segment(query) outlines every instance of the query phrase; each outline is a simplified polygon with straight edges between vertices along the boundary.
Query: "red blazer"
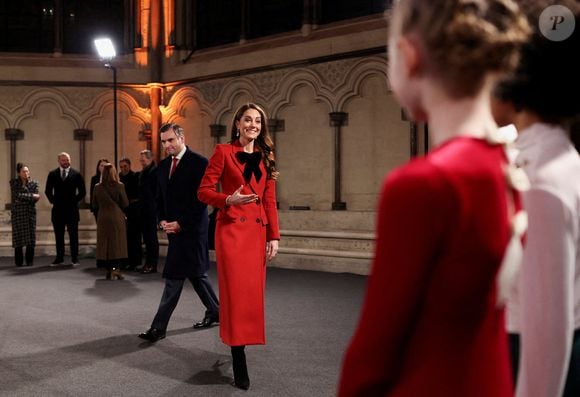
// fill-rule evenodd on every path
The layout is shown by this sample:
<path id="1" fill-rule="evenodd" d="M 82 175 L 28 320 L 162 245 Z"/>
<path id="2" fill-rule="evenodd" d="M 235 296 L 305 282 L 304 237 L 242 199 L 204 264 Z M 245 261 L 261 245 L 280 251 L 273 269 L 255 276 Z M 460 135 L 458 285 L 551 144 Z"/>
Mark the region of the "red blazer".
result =
<path id="1" fill-rule="evenodd" d="M 259 162 L 262 176 L 258 183 L 254 177 L 247 185 L 243 176 L 244 165 L 236 158 L 236 153 L 244 150 L 238 140 L 230 144 L 218 144 L 211 158 L 198 191 L 199 200 L 208 204 L 215 208 L 220 208 L 216 221 L 237 222 L 254 221 L 258 220 L 266 226 L 266 240 L 280 240 L 276 203 L 275 181 L 268 178 L 263 162 Z M 225 206 L 226 197 L 243 185 L 242 194 L 257 194 L 260 198 L 256 204 Z M 222 192 L 217 192 L 216 187 L 217 182 L 221 182 Z"/>

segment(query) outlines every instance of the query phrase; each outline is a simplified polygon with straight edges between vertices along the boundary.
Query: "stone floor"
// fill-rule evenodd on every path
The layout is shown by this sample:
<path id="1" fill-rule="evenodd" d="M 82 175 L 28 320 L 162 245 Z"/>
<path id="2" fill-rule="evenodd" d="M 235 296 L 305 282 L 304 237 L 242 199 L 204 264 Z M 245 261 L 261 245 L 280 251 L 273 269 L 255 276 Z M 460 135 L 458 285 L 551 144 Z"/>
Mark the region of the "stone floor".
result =
<path id="1" fill-rule="evenodd" d="M 228 396 L 233 395 L 260 396 L 334 396 L 341 360 L 357 320 L 367 277 L 357 275 L 272 268 L 268 269 L 266 299 L 267 345 L 247 347 L 249 372 L 252 384 L 248 392 L 233 388 L 229 348 L 220 342 L 219 327 L 198 331 L 190 326 L 202 317 L 203 309 L 191 286 L 186 286 L 169 325 L 167 338 L 151 345 L 137 338 L 137 334 L 148 328 L 160 300 L 163 284 L 160 274 L 148 275 L 129 273 L 123 281 L 106 281 L 102 272 L 95 268 L 94 260 L 84 259 L 79 267 L 48 267 L 51 257 L 39 257 L 32 268 L 14 268 L 11 258 L 0 258 L 0 396 Z M 216 273 L 213 268 L 209 274 L 215 286 Z"/>

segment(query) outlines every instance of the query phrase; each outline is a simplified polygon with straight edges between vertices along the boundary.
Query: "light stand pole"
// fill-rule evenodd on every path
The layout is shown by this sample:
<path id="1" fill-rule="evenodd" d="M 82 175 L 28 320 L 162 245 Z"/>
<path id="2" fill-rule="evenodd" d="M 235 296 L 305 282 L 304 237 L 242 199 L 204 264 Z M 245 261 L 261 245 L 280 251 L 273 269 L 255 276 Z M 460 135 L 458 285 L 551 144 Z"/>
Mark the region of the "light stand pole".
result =
<path id="1" fill-rule="evenodd" d="M 117 104 L 117 71 L 116 67 L 109 63 L 104 66 L 112 70 L 113 76 L 113 115 L 114 123 L 113 121 L 114 127 L 114 155 L 115 167 L 118 167 L 118 126 L 117 119 L 118 121 Z"/>
<path id="2" fill-rule="evenodd" d="M 93 41 L 100 57 L 106 61 L 105 67 L 112 70 L 113 74 L 113 89 L 114 133 L 114 163 L 115 167 L 118 167 L 118 139 L 117 116 L 117 71 L 116 67 L 112 65 L 112 59 L 117 55 L 111 39 L 107 38 L 100 38 Z"/>

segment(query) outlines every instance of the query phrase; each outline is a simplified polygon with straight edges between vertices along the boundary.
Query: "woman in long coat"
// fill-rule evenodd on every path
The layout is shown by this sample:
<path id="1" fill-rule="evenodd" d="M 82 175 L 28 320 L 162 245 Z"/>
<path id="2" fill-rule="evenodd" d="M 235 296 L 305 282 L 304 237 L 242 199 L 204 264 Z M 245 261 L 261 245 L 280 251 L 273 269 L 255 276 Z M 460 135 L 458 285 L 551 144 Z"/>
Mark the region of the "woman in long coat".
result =
<path id="1" fill-rule="evenodd" d="M 36 220 L 36 211 L 35 204 L 40 199 L 38 182 L 30 179 L 30 173 L 28 167 L 22 163 L 17 163 L 17 172 L 18 176 L 10 181 L 11 193 L 11 211 L 12 233 L 12 244 L 15 249 L 15 262 L 16 266 L 23 266 L 24 260 L 23 247 L 26 247 L 26 266 L 32 266 L 33 262 L 35 246 Z"/>
<path id="2" fill-rule="evenodd" d="M 107 269 L 107 279 L 116 278 L 120 280 L 123 278 L 119 269 L 122 260 L 128 257 L 127 247 L 125 215 L 123 209 L 127 207 L 129 203 L 125 191 L 124 185 L 119 182 L 117 173 L 113 164 L 106 164 L 101 175 L 101 182 L 95 186 L 93 194 L 93 200 L 92 205 L 94 209 L 98 211 L 97 220 L 97 247 L 96 251 L 97 267 Z"/>
<path id="3" fill-rule="evenodd" d="M 198 199 L 220 210 L 217 216 L 215 238 L 216 257 L 218 268 L 220 311 L 220 335 L 224 343 L 232 347 L 232 353 L 235 385 L 243 389 L 249 389 L 249 383 L 244 350 L 245 345 L 265 344 L 264 301 L 266 262 L 276 255 L 280 238 L 276 205 L 275 182 L 278 176 L 273 158 L 273 144 L 268 132 L 265 112 L 257 104 L 249 103 L 238 108 L 233 119 L 230 143 L 217 145 L 198 190 Z M 222 192 L 218 192 L 215 185 L 221 181 Z"/>

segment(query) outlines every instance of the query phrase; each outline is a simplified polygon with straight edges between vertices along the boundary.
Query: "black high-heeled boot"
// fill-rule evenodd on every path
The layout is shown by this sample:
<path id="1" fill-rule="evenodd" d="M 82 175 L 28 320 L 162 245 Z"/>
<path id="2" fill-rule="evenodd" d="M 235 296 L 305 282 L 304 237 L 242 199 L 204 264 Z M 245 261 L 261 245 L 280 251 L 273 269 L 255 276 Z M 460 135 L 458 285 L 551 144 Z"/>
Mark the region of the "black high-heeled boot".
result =
<path id="1" fill-rule="evenodd" d="M 233 362 L 234 382 L 236 387 L 244 390 L 248 390 L 250 386 L 250 382 L 247 369 L 245 353 L 244 350 L 245 346 L 232 346 L 231 350 Z"/>
<path id="2" fill-rule="evenodd" d="M 124 280 L 124 277 L 121 272 L 119 268 L 112 268 L 111 273 L 111 279 Z"/>

